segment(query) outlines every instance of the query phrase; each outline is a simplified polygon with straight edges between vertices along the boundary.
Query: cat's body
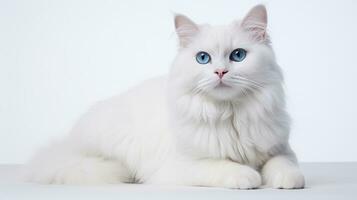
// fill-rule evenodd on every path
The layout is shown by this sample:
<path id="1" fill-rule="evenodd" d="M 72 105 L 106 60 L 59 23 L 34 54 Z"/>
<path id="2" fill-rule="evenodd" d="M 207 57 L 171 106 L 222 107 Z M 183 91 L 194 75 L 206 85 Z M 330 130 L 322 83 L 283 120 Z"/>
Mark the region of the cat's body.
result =
<path id="1" fill-rule="evenodd" d="M 236 28 L 261 17 L 266 17 L 265 8 L 257 5 L 242 22 L 237 22 L 232 25 L 223 27 L 198 26 L 183 16 L 177 16 L 175 21 L 181 47 L 168 76 L 149 80 L 122 94 L 97 104 L 85 114 L 73 128 L 69 137 L 42 150 L 34 157 L 29 166 L 29 179 L 36 182 L 51 183 L 95 184 L 104 183 L 137 182 L 145 183 L 211 186 L 234 188 L 257 188 L 263 183 L 269 186 L 279 188 L 300 188 L 304 186 L 304 178 L 298 168 L 295 157 L 288 144 L 289 128 L 289 118 L 285 110 L 285 105 L 281 71 L 276 62 L 265 32 L 258 35 L 260 30 Z M 244 62 L 226 61 L 227 53 L 238 47 L 247 49 L 247 55 Z M 200 65 L 192 57 L 203 49 L 211 53 L 211 61 Z M 225 71 L 214 70 L 218 67 L 227 66 Z M 253 36 L 248 31 L 255 31 Z"/>

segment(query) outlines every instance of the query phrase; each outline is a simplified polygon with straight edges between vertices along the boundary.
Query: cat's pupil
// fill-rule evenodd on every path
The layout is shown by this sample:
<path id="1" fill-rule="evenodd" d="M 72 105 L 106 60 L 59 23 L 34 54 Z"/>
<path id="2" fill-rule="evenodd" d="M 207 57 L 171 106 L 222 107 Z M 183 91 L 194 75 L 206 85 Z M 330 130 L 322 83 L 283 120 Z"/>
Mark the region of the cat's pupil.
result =
<path id="1" fill-rule="evenodd" d="M 236 51 L 237 56 L 240 57 L 241 57 L 241 55 L 240 51 Z"/>

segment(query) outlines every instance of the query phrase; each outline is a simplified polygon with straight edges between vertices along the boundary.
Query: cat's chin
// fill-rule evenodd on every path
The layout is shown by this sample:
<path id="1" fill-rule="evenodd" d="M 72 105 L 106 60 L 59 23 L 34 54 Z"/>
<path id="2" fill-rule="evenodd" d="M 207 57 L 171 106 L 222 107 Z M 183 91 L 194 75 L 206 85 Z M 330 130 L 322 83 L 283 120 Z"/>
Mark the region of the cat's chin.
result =
<path id="1" fill-rule="evenodd" d="M 223 84 L 220 84 L 218 85 L 209 91 L 207 91 L 207 96 L 208 96 L 213 99 L 219 101 L 235 101 L 241 96 L 242 96 L 240 91 L 239 93 L 239 89 L 231 87 L 231 86 Z"/>

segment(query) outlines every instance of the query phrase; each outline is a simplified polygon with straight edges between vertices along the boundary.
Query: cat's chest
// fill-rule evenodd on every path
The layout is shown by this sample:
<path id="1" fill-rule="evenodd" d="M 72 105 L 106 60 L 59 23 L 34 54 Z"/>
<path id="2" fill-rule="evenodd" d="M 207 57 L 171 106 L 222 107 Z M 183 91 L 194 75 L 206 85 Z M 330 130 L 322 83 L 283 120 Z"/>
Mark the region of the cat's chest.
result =
<path id="1" fill-rule="evenodd" d="M 178 139 L 178 148 L 184 152 L 200 158 L 207 158 L 228 159 L 253 166 L 259 166 L 269 158 L 270 149 L 284 141 L 284 137 L 281 136 L 285 130 L 276 125 L 275 113 L 268 113 L 261 103 L 256 102 L 252 99 L 248 104 L 225 102 L 217 103 L 203 100 L 202 98 L 194 97 L 189 98 L 184 98 L 180 99 L 173 110 L 173 120 L 172 122 L 175 126 L 174 131 Z"/>
<path id="2" fill-rule="evenodd" d="M 237 162 L 254 166 L 259 166 L 267 156 L 265 153 L 258 151 L 255 145 L 255 141 L 250 136 L 249 130 L 242 125 L 236 122 L 232 122 L 232 120 L 226 120 L 221 122 L 212 124 L 206 123 L 195 123 L 183 125 L 183 131 L 181 134 L 181 146 L 189 150 L 189 152 L 195 154 L 194 156 L 206 158 L 208 157 L 222 159 L 229 159 Z"/>

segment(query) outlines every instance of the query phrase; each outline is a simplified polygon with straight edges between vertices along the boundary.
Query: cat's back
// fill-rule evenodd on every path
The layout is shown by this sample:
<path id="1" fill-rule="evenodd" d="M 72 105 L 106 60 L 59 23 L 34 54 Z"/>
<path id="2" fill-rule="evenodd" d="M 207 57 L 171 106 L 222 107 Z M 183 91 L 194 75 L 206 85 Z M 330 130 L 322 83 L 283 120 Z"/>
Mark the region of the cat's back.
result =
<path id="1" fill-rule="evenodd" d="M 135 138 L 142 138 L 139 140 L 148 141 L 146 138 L 161 138 L 167 131 L 167 121 L 168 117 L 167 116 L 166 83 L 167 78 L 163 76 L 147 80 L 121 94 L 99 102 L 90 108 L 88 112 L 81 117 L 72 130 L 71 134 L 82 141 L 80 142 L 93 147 L 105 146 L 107 148 L 112 148 L 125 145 L 118 144 L 118 142 L 128 142 L 128 140 L 136 141 Z M 129 139 L 125 141 L 123 138 Z"/>

